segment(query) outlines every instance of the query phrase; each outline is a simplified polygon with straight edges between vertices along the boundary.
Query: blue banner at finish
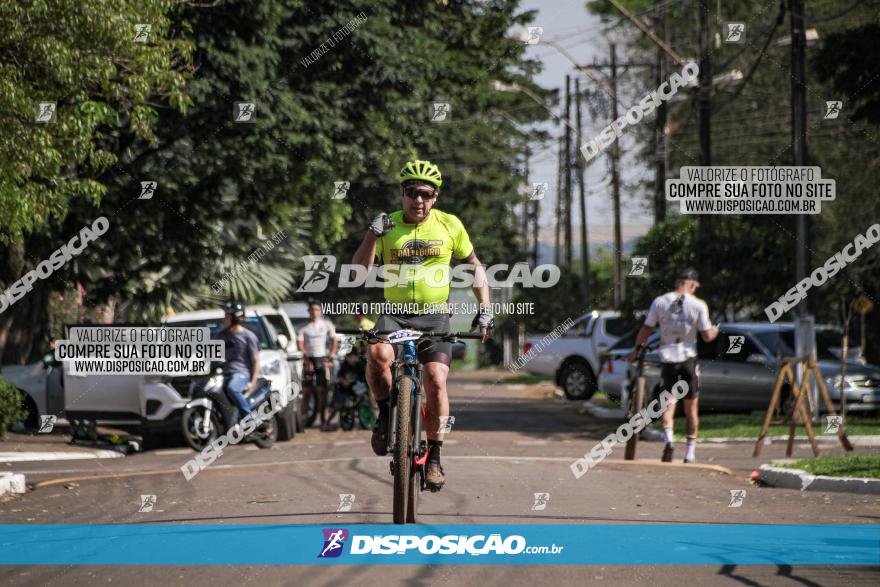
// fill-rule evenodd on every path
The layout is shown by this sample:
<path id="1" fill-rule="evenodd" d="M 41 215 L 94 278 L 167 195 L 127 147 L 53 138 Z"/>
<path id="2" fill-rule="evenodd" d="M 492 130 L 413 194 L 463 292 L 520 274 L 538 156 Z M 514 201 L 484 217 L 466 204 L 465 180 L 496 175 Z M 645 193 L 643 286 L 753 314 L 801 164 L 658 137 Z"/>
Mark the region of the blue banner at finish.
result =
<path id="1" fill-rule="evenodd" d="M 599 564 L 876 565 L 880 564 L 880 525 L 857 525 L 617 524 L 611 525 L 354 525 L 188 525 L 174 524 L 58 525 L 0 525 L 0 564 L 31 565 L 183 565 L 242 564 L 258 565 L 347 564 L 476 564 L 584 565 Z M 241 544 L 260 546 L 241 549 Z"/>

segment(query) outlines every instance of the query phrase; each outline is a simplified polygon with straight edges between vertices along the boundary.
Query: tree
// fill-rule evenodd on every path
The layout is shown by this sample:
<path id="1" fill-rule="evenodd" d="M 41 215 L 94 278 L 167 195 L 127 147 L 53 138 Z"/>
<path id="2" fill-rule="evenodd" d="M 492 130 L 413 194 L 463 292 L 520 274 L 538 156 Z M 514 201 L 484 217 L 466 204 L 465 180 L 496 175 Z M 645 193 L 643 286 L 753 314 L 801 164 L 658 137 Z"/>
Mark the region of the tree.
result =
<path id="1" fill-rule="evenodd" d="M 146 0 L 136 3 L 123 3 L 113 0 L 56 0 L 30 3 L 10 2 L 0 5 L 0 111 L 5 129 L 0 138 L 0 204 L 0 243 L 8 245 L 47 223 L 63 221 L 72 200 L 82 199 L 96 206 L 107 188 L 96 176 L 117 162 L 117 154 L 107 148 L 102 139 L 107 128 L 124 128 L 147 141 L 155 140 L 151 127 L 157 115 L 157 99 L 183 111 L 189 102 L 183 91 L 192 45 L 185 40 L 167 36 L 169 15 L 176 2 L 169 0 Z M 50 104 L 51 123 L 44 124 L 37 121 L 40 102 Z M 136 26 L 144 22 L 152 27 L 145 42 L 135 42 Z"/>
<path id="2" fill-rule="evenodd" d="M 189 61 L 192 45 L 177 34 L 169 34 L 170 17 L 177 4 L 170 0 L 147 0 L 136 3 L 122 3 L 115 0 L 56 0 L 30 3 L 2 3 L 0 11 L 0 111 L 5 124 L 0 141 L 0 205 L 4 213 L 0 219 L 0 282 L 7 286 L 23 276 L 78 231 L 106 211 L 96 209 L 107 192 L 106 174 L 117 167 L 119 153 L 107 139 L 112 133 L 125 132 L 146 142 L 156 142 L 151 128 L 161 107 L 185 110 L 189 102 L 183 89 L 190 72 Z M 47 323 L 48 292 L 61 286 L 57 280 L 51 285 L 38 280 L 32 292 L 0 315 L 0 349 L 6 362 L 40 354 Z M 69 263 L 56 276 L 75 278 L 77 262 Z M 51 123 L 36 123 L 40 113 L 51 116 Z M 88 209 L 89 214 L 71 214 L 71 209 Z M 134 39 L 147 31 L 145 42 Z M 135 26 L 148 23 L 150 31 Z"/>

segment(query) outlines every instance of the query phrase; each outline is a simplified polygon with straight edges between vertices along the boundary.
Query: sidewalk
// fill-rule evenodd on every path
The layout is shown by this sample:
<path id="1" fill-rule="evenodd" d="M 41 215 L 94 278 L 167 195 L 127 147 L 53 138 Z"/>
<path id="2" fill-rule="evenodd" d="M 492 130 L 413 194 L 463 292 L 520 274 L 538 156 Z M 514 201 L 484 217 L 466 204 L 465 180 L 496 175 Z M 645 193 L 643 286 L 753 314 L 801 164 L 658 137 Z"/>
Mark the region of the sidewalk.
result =
<path id="1" fill-rule="evenodd" d="M 120 458 L 124 456 L 125 445 L 113 447 L 104 443 L 95 443 L 95 447 L 71 444 L 69 435 L 63 434 L 41 434 L 37 435 L 8 433 L 0 443 L 0 463 L 6 463 L 32 461 Z"/>
<path id="2" fill-rule="evenodd" d="M 767 436 L 759 458 L 752 457 L 757 438 L 700 438 L 697 444 L 697 462 L 722 466 L 733 471 L 738 476 L 752 477 L 753 472 L 759 471 L 760 482 L 768 486 L 789 489 L 870 494 L 880 494 L 880 480 L 817 476 L 802 471 L 773 467 L 774 461 L 793 460 L 785 456 L 788 436 Z M 817 434 L 816 439 L 822 456 L 863 455 L 880 453 L 880 436 L 849 436 L 854 449 L 850 452 L 845 451 L 836 435 Z M 609 430 L 622 422 L 625 416 L 624 410 L 598 406 L 588 401 L 580 404 L 578 411 L 594 419 L 607 422 Z M 657 431 L 646 429 L 638 448 L 637 460 L 649 464 L 653 458 L 659 458 L 663 445 Z M 795 436 L 792 458 L 811 458 L 815 457 L 806 436 Z M 674 463 L 680 460 L 685 448 L 681 430 L 677 430 Z"/>

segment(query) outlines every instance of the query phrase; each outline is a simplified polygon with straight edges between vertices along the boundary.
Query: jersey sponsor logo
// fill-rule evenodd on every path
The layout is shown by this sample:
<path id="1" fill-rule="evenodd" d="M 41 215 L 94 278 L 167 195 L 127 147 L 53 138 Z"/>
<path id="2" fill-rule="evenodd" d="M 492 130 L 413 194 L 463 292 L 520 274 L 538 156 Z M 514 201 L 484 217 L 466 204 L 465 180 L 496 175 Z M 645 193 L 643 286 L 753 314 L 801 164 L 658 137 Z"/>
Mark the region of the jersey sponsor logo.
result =
<path id="1" fill-rule="evenodd" d="M 433 241 L 429 242 L 414 239 L 408 241 L 400 248 L 394 248 L 390 249 L 391 255 L 391 263 L 398 263 L 418 265 L 423 263 L 429 257 L 439 257 L 441 254 L 441 248 L 434 243 L 442 244 L 442 241 Z"/>

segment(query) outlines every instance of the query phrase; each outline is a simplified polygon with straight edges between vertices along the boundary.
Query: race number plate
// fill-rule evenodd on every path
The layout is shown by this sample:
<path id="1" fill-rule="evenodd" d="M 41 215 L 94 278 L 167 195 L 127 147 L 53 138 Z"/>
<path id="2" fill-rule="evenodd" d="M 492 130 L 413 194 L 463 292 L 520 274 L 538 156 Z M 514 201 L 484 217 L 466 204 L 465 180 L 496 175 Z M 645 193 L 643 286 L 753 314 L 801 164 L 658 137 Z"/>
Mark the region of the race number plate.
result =
<path id="1" fill-rule="evenodd" d="M 405 329 L 401 329 L 386 336 L 389 343 L 396 344 L 408 341 L 414 341 L 420 339 L 423 333 L 417 330 Z"/>

